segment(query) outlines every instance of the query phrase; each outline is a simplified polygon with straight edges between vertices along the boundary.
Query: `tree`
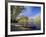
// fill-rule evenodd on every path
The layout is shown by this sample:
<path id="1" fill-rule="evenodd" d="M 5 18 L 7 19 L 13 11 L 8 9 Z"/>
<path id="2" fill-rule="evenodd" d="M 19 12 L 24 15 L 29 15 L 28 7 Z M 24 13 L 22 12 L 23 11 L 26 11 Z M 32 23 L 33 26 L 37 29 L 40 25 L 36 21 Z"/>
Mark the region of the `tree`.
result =
<path id="1" fill-rule="evenodd" d="M 14 19 L 16 22 L 15 18 L 21 13 L 24 8 L 24 6 L 11 6 L 11 19 L 13 23 Z"/>
<path id="2" fill-rule="evenodd" d="M 16 20 L 21 24 L 21 25 L 26 26 L 26 24 L 28 21 L 28 17 L 20 17 L 22 18 Z"/>
<path id="3" fill-rule="evenodd" d="M 41 20 L 40 16 L 37 16 L 34 21 L 35 24 L 40 25 L 41 24 Z"/>

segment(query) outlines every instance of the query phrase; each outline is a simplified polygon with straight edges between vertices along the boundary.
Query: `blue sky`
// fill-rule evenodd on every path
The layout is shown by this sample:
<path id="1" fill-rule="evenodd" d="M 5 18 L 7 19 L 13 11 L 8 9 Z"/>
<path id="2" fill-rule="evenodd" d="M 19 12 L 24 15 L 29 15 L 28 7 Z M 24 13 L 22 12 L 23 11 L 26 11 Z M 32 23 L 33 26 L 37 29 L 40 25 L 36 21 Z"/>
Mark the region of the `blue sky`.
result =
<path id="1" fill-rule="evenodd" d="M 41 7 L 31 6 L 25 6 L 25 8 L 22 12 L 21 14 L 20 12 L 20 15 L 30 17 L 34 17 L 41 14 Z"/>

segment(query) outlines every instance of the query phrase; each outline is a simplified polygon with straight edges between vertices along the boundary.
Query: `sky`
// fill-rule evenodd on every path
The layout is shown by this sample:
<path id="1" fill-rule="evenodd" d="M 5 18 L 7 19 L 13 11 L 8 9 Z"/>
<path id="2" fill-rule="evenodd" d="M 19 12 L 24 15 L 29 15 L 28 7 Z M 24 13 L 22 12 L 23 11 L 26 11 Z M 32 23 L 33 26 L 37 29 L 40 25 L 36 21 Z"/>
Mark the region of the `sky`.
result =
<path id="1" fill-rule="evenodd" d="M 41 7 L 33 6 L 23 6 L 26 8 L 22 11 L 23 12 L 19 14 L 22 16 L 32 17 L 39 16 L 41 13 Z"/>

